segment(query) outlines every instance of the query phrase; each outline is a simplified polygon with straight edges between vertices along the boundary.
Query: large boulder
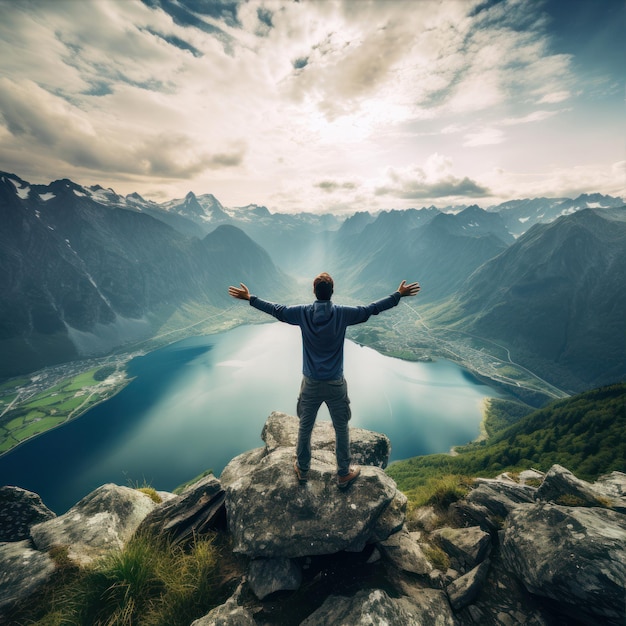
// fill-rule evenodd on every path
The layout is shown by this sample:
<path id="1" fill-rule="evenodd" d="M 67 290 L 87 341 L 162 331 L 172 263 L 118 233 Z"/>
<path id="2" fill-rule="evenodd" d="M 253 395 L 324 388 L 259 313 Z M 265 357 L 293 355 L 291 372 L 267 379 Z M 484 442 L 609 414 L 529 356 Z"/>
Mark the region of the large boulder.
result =
<path id="1" fill-rule="evenodd" d="M 384 469 L 387 465 L 391 449 L 390 440 L 383 434 L 359 428 L 350 428 L 352 462 L 356 464 L 377 466 Z M 273 412 L 268 418 L 263 428 L 262 437 L 266 444 L 266 452 L 270 453 L 281 447 L 296 447 L 299 423 L 298 418 L 281 412 Z M 334 452 L 335 448 L 335 431 L 331 422 L 319 419 L 314 426 L 311 442 L 312 451 L 323 450 Z"/>
<path id="2" fill-rule="evenodd" d="M 232 535 L 234 551 L 252 557 L 294 557 L 335 553 L 342 550 L 361 551 L 368 542 L 380 539 L 381 527 L 376 522 L 395 498 L 397 489 L 394 481 L 378 467 L 362 467 L 360 477 L 345 491 L 339 490 L 336 484 L 336 472 L 333 452 L 318 451 L 313 456 L 307 485 L 299 485 L 293 469 L 294 448 L 279 448 L 266 456 L 248 473 L 226 486 L 226 506 L 229 529 Z"/>
<path id="3" fill-rule="evenodd" d="M 38 494 L 15 486 L 2 486 L 0 490 L 0 542 L 12 542 L 30 538 L 30 527 L 37 523 L 49 520 L 55 517 L 55 513 L 46 507 Z"/>
<path id="4" fill-rule="evenodd" d="M 302 581 L 302 570 L 296 561 L 292 559 L 282 558 L 275 559 L 256 559 L 250 562 L 248 577 L 248 582 L 251 589 L 255 596 L 261 600 L 275 592 L 298 590 Z"/>
<path id="5" fill-rule="evenodd" d="M 464 573 L 469 571 L 484 560 L 489 553 L 491 546 L 491 536 L 479 527 L 475 526 L 461 529 L 446 527 L 435 530 L 432 534 L 433 538 L 450 557 L 453 568 Z"/>
<path id="6" fill-rule="evenodd" d="M 626 594 L 626 516 L 614 511 L 598 508 L 568 507 L 549 504 L 520 504 L 508 517 L 502 544 L 502 556 L 509 569 L 517 576 L 531 593 L 554 600 L 562 611 L 590 624 L 623 624 L 626 620 L 625 598 Z"/>
<path id="7" fill-rule="evenodd" d="M 89 494 L 62 516 L 34 525 L 31 529 L 31 536 L 37 550 L 47 550 L 56 545 L 69 546 L 68 557 L 80 565 L 84 565 L 114 549 L 121 549 L 132 536 L 143 519 L 157 506 L 150 497 L 138 490 L 112 484 L 105 484 Z"/>
<path id="8" fill-rule="evenodd" d="M 402 530 L 392 535 L 387 539 L 379 544 L 385 556 L 394 566 L 403 571 L 419 575 L 428 575 L 433 569 L 432 565 L 425 555 L 418 540 L 420 533 L 410 533 L 405 527 Z"/>
<path id="9" fill-rule="evenodd" d="M 378 589 L 360 590 L 353 597 L 331 596 L 312 614 L 299 625 L 302 626 L 325 626 L 332 625 L 368 626 L 385 624 L 392 625 L 453 626 L 456 622 L 443 592 L 429 589 L 420 590 L 419 597 L 405 597 L 391 598 L 385 591 Z"/>
<path id="10" fill-rule="evenodd" d="M 619 472 L 614 472 L 592 484 L 578 478 L 571 472 L 562 466 L 555 464 L 550 468 L 537 492 L 537 498 L 543 501 L 551 501 L 557 504 L 594 507 L 602 506 L 614 508 L 626 512 L 626 500 L 624 490 L 624 486 L 626 482 L 626 475 Z"/>
<path id="11" fill-rule="evenodd" d="M 0 543 L 0 623 L 3 623 L 2 616 L 4 612 L 22 603 L 38 591 L 54 574 L 55 566 L 53 561 L 48 554 L 33 550 L 29 540 L 14 542 Z"/>
<path id="12" fill-rule="evenodd" d="M 453 516 L 460 525 L 467 526 L 477 525 L 490 532 L 497 532 L 508 515 L 519 503 L 529 503 L 534 501 L 537 488 L 517 484 L 509 480 L 479 478 L 474 481 L 474 486 L 465 498 L 451 505 L 450 510 Z"/>
<path id="13" fill-rule="evenodd" d="M 138 527 L 137 532 L 148 532 L 161 536 L 166 536 L 171 542 L 182 543 L 219 525 L 224 514 L 224 504 L 225 494 L 219 481 L 214 475 L 210 474 L 186 488 L 181 496 L 175 496 L 157 507 L 146 516 Z"/>

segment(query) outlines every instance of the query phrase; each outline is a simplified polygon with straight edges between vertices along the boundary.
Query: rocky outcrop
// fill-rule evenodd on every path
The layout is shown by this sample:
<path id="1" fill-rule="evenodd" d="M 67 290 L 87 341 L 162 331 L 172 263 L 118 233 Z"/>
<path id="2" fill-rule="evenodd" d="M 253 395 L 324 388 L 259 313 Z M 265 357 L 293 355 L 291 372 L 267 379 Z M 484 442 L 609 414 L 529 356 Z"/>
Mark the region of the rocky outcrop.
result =
<path id="1" fill-rule="evenodd" d="M 358 626 L 367 626 L 383 624 L 399 625 L 419 624 L 425 626 L 454 626 L 456 622 L 444 594 L 435 590 L 423 590 L 420 598 L 403 597 L 391 598 L 383 589 L 361 590 L 352 597 L 330 596 L 319 609 L 302 622 L 300 626 L 327 626 L 331 624 Z"/>
<path id="2" fill-rule="evenodd" d="M 312 438 L 312 458 L 308 484 L 300 485 L 293 470 L 297 429 L 297 418 L 274 412 L 266 422 L 262 435 L 266 443 L 265 449 L 254 450 L 233 460 L 223 471 L 221 481 L 226 493 L 227 517 L 235 551 L 253 558 L 296 557 L 335 553 L 343 550 L 360 551 L 369 543 L 385 539 L 403 525 L 406 499 L 397 489 L 395 483 L 380 468 L 386 465 L 390 449 L 387 437 L 361 429 L 351 429 L 351 443 L 354 457 L 372 464 L 363 465 L 360 478 L 345 492 L 337 489 L 334 448 L 334 430 L 328 421 L 316 424 Z"/>
<path id="3" fill-rule="evenodd" d="M 626 577 L 626 516 L 615 511 L 598 508 L 568 507 L 541 503 L 520 505 L 508 518 L 502 544 L 502 552 L 505 563 L 531 593 L 554 600 L 563 611 L 577 618 L 584 616 L 587 624 L 623 624 L 625 619 Z"/>
<path id="4" fill-rule="evenodd" d="M 37 592 L 51 579 L 55 569 L 54 563 L 48 554 L 34 550 L 28 540 L 0 543 L 0 623 L 2 623 L 2 614 L 4 610 L 20 604 Z"/>
<path id="5" fill-rule="evenodd" d="M 156 507 L 143 519 L 138 528 L 138 532 L 147 532 L 166 537 L 174 543 L 183 543 L 189 540 L 195 535 L 204 533 L 220 524 L 224 511 L 224 503 L 225 495 L 220 483 L 213 474 L 209 475 L 187 487 L 182 495 L 169 498 L 161 505 Z"/>
<path id="6" fill-rule="evenodd" d="M 36 524 L 53 518 L 57 515 L 44 505 L 39 495 L 21 488 L 13 486 L 2 486 L 0 490 L 0 542 L 13 542 L 30 538 L 30 527 Z"/>
<path id="7" fill-rule="evenodd" d="M 69 559 L 80 565 L 85 565 L 112 550 L 121 549 L 132 536 L 141 522 L 156 506 L 148 496 L 138 490 L 107 483 L 85 497 L 65 514 L 51 520 L 35 525 L 31 528 L 31 538 L 36 548 L 41 551 L 46 551 L 55 546 L 67 546 Z"/>
<path id="8" fill-rule="evenodd" d="M 387 437 L 359 429 L 351 430 L 352 444 L 362 465 L 362 474 L 345 492 L 336 487 L 334 437 L 331 424 L 320 422 L 314 431 L 312 464 L 308 483 L 300 485 L 293 470 L 297 419 L 281 413 L 272 413 L 263 430 L 264 446 L 239 455 L 228 464 L 219 480 L 211 474 L 187 488 L 181 495 L 164 494 L 164 503 L 157 505 L 140 491 L 106 484 L 82 500 L 65 515 L 29 525 L 37 511 L 47 512 L 35 495 L 9 488 L 0 492 L 27 504 L 0 523 L 0 536 L 11 536 L 20 509 L 25 529 L 30 526 L 30 539 L 0 543 L 0 612 L 27 600 L 55 576 L 54 560 L 46 553 L 54 546 L 64 546 L 70 559 L 81 566 L 106 553 L 124 546 L 134 533 L 154 532 L 180 544 L 217 527 L 224 531 L 236 556 L 238 589 L 228 601 L 194 622 L 193 626 L 251 626 L 256 623 L 314 626 L 324 624 L 426 624 L 467 626 L 489 624 L 544 626 L 573 622 L 594 625 L 621 626 L 626 619 L 626 518 L 623 507 L 626 490 L 626 475 L 616 471 L 589 484 L 559 466 L 550 468 L 539 487 L 536 470 L 519 484 L 506 474 L 494 479 L 476 479 L 468 495 L 446 509 L 429 506 L 406 513 L 407 499 L 382 470 L 390 456 Z M 279 612 L 283 598 L 292 611 Z"/>

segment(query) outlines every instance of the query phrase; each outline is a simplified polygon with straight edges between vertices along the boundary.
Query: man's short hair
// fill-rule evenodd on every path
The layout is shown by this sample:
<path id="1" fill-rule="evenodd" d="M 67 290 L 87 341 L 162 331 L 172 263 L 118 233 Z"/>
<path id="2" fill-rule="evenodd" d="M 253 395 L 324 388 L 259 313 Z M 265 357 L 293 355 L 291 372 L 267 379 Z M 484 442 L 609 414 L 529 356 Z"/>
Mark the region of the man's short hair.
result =
<path id="1" fill-rule="evenodd" d="M 315 277 L 313 284 L 315 295 L 318 300 L 330 300 L 334 289 L 334 283 L 332 277 L 328 273 L 324 272 Z"/>

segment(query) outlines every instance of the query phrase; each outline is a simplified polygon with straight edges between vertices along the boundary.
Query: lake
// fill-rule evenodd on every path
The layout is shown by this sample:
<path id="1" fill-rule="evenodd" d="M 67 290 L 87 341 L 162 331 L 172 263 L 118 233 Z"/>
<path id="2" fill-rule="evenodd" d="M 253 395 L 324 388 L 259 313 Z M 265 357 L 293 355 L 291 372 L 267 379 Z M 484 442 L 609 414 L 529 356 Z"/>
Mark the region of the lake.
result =
<path id="1" fill-rule="evenodd" d="M 60 515 L 96 487 L 108 482 L 132 486 L 148 484 L 159 490 L 170 490 L 210 468 L 218 475 L 226 464 L 239 453 L 263 445 L 260 434 L 266 419 L 273 410 L 294 415 L 301 376 L 300 328 L 278 323 L 239 327 L 221 334 L 190 338 L 129 361 L 128 371 L 133 380 L 120 393 L 73 421 L 33 439 L 0 457 L 0 485 L 13 484 L 38 493 L 48 507 Z M 485 398 L 500 395 L 451 361 L 409 362 L 388 357 L 347 340 L 345 348 L 345 369 L 353 416 L 350 425 L 386 433 L 392 444 L 392 460 L 449 450 L 452 446 L 466 443 L 477 437 Z M 317 419 L 330 419 L 324 405 Z"/>

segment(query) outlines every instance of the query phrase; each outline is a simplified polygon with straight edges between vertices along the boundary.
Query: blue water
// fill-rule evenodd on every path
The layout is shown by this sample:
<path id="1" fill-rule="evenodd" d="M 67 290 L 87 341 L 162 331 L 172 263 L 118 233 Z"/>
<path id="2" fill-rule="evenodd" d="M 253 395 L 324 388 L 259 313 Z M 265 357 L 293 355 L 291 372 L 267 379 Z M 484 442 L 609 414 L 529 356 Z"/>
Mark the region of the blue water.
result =
<path id="1" fill-rule="evenodd" d="M 13 484 L 38 493 L 53 511 L 63 513 L 86 494 L 108 481 L 126 486 L 147 483 L 160 490 L 171 490 L 209 468 L 218 475 L 231 458 L 242 452 L 263 445 L 260 434 L 267 416 L 274 410 L 294 415 L 300 381 L 301 351 L 299 328 L 276 323 L 255 326 L 245 326 L 217 335 L 191 338 L 132 360 L 127 367 L 133 381 L 116 396 L 87 412 L 80 418 L 29 441 L 0 458 L 0 485 Z M 481 383 L 452 362 L 414 363 L 386 357 L 368 348 L 346 341 L 345 368 L 353 415 L 351 425 L 385 433 L 392 441 L 392 460 L 449 450 L 451 446 L 466 443 L 477 436 L 482 415 L 482 399 L 499 395 L 495 390 Z M 330 419 L 323 406 L 317 419 Z"/>

